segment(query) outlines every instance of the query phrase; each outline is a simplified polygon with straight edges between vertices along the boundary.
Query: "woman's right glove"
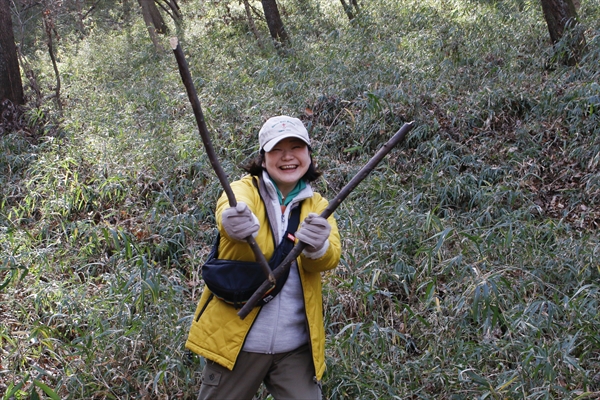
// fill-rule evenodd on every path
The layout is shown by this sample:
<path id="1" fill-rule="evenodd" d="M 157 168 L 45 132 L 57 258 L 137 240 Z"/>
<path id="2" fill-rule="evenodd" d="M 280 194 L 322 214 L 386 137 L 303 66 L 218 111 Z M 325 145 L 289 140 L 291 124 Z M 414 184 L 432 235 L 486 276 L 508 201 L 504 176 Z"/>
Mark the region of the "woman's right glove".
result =
<path id="1" fill-rule="evenodd" d="M 238 202 L 236 207 L 229 207 L 222 212 L 222 224 L 223 228 L 229 236 L 231 238 L 239 241 L 243 241 L 248 237 L 257 235 L 260 225 L 258 219 L 244 202 Z"/>

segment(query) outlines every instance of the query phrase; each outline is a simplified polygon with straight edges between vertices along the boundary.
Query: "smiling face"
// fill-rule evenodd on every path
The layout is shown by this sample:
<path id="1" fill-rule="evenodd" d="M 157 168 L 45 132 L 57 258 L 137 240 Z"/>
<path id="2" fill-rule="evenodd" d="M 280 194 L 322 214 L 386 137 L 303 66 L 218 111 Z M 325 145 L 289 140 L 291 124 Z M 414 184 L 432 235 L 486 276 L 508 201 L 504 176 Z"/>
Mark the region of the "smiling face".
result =
<path id="1" fill-rule="evenodd" d="M 297 183 L 309 169 L 311 162 L 310 154 L 307 144 L 300 139 L 294 138 L 286 138 L 277 143 L 270 151 L 265 153 L 263 166 L 267 171 L 272 179 L 274 181 L 284 197 L 295 187 Z"/>

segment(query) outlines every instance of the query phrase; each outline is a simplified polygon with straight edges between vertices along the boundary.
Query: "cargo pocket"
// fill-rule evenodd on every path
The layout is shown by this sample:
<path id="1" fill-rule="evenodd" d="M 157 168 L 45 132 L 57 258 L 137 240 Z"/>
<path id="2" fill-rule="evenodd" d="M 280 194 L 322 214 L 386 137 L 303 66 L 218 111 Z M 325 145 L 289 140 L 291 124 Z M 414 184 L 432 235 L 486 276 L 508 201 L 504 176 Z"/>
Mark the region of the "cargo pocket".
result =
<path id="1" fill-rule="evenodd" d="M 208 362 L 206 366 L 202 376 L 202 383 L 203 385 L 212 386 L 218 386 L 221 378 L 221 372 L 211 368 L 212 364 L 212 363 Z"/>

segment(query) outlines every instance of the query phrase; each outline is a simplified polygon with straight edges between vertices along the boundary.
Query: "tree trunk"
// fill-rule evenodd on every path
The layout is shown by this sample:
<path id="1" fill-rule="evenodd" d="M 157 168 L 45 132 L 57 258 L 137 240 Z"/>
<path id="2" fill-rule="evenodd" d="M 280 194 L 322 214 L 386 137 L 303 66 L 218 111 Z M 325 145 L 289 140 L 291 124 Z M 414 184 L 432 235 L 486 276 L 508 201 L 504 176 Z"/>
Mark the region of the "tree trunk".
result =
<path id="1" fill-rule="evenodd" d="M 276 0 L 261 0 L 266 19 L 267 24 L 272 38 L 275 42 L 285 46 L 289 44 L 289 38 L 285 30 L 279 11 Z"/>
<path id="2" fill-rule="evenodd" d="M 559 58 L 562 63 L 568 65 L 575 65 L 579 60 L 586 44 L 585 38 L 582 31 L 577 27 L 578 23 L 578 19 L 573 0 L 541 0 L 542 7 L 552 43 L 555 45 L 566 35 L 570 35 L 568 36 L 565 49 L 554 49 L 558 52 L 554 56 Z"/>
<path id="3" fill-rule="evenodd" d="M 343 8 L 349 20 L 352 21 L 354 18 L 353 10 L 352 9 L 352 5 L 345 2 L 347 1 L 344 0 L 340 0 Z"/>
<path id="4" fill-rule="evenodd" d="M 158 0 L 154 3 L 159 5 L 167 14 L 171 16 L 172 20 L 176 23 L 178 23 L 181 21 L 182 17 L 180 8 L 175 0 Z"/>
<path id="5" fill-rule="evenodd" d="M 9 99 L 12 103 L 20 105 L 24 104 L 24 98 L 23 89 L 14 37 L 10 6 L 9 0 L 0 0 L 0 100 Z"/>
<path id="6" fill-rule="evenodd" d="M 344 10 L 350 21 L 352 21 L 355 17 L 355 10 L 357 13 L 361 10 L 359 8 L 358 1 L 356 0 L 349 0 L 349 3 L 346 2 L 346 0 L 340 0 L 341 3 Z"/>
<path id="7" fill-rule="evenodd" d="M 59 71 L 57 65 L 55 54 L 53 46 L 53 37 L 52 39 L 53 32 L 56 34 L 54 23 L 50 13 L 44 13 L 43 21 L 47 36 L 47 44 L 49 53 L 55 74 L 56 80 L 56 84 L 54 96 L 56 100 L 57 107 L 62 115 L 62 108 L 60 96 L 61 83 Z"/>
<path id="8" fill-rule="evenodd" d="M 139 3 L 142 8 L 142 10 L 146 24 L 150 23 L 154 28 L 156 33 L 163 34 L 168 33 L 168 27 L 165 23 L 159 10 L 154 1 L 155 0 L 139 0 Z"/>
<path id="9" fill-rule="evenodd" d="M 169 29 L 164 20 L 155 2 L 156 1 L 147 1 L 147 5 L 149 9 L 152 18 L 153 24 L 158 34 L 164 34 L 168 33 Z"/>
<path id="10" fill-rule="evenodd" d="M 263 48 L 262 40 L 254 22 L 254 18 L 252 16 L 252 11 L 249 3 L 248 0 L 243 0 L 244 5 L 248 22 L 248 25 L 250 30 L 254 36 L 260 49 L 264 49 Z"/>
<path id="11" fill-rule="evenodd" d="M 157 33 L 158 30 L 154 24 L 153 18 L 150 9 L 153 6 L 155 9 L 154 0 L 137 0 L 141 8 L 144 21 L 148 30 L 149 35 L 155 47 L 156 51 L 161 52 L 163 50 L 158 38 Z"/>

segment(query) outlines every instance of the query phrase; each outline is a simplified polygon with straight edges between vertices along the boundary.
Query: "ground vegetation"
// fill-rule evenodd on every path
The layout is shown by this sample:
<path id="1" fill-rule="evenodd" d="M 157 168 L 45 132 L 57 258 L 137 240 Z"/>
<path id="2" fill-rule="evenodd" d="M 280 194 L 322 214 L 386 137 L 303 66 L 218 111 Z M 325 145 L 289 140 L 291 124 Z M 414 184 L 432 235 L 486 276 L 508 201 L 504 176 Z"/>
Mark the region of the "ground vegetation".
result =
<path id="1" fill-rule="evenodd" d="M 231 181 L 243 175 L 240 166 L 257 154 L 257 130 L 267 117 L 284 113 L 302 118 L 311 133 L 315 158 L 324 175 L 316 187 L 331 199 L 405 121 L 416 121 L 413 131 L 336 211 L 344 246 L 340 267 L 323 277 L 327 340 L 324 392 L 327 399 L 591 399 L 600 397 L 600 84 L 600 4 L 583 0 L 577 13 L 588 46 L 575 66 L 553 62 L 562 44 L 550 42 L 540 2 L 531 0 L 363 1 L 350 20 L 338 1 L 283 0 L 277 3 L 291 43 L 282 50 L 256 36 L 268 37 L 266 22 L 255 14 L 250 28 L 247 16 L 259 3 L 190 1 L 180 2 L 181 20 L 169 30 L 177 35 L 186 53 L 217 153 Z M 87 19 L 54 19 L 54 61 L 50 57 L 42 26 L 15 35 L 25 69 L 25 113 L 0 135 L 0 388 L 3 398 L 124 399 L 192 399 L 197 395 L 203 361 L 183 348 L 188 328 L 203 285 L 199 269 L 215 237 L 213 211 L 220 188 L 203 148 L 167 37 L 157 36 L 165 50 L 155 48 L 141 19 L 125 21 L 117 7 L 102 10 L 102 0 Z M 60 97 L 52 96 L 59 75 Z"/>

